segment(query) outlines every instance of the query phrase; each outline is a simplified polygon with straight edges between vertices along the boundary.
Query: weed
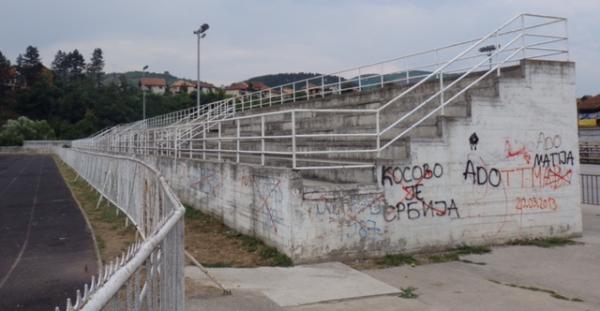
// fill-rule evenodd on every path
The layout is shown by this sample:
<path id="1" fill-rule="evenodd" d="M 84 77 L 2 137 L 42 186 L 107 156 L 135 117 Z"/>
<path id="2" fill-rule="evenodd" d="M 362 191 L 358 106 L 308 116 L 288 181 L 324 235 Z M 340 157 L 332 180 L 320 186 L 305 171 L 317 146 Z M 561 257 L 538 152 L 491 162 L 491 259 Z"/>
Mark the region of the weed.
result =
<path id="1" fill-rule="evenodd" d="M 397 254 L 393 255 L 387 255 L 377 261 L 377 264 L 388 266 L 401 266 L 406 264 L 413 265 L 418 265 L 419 263 L 415 258 L 409 255 Z"/>
<path id="2" fill-rule="evenodd" d="M 188 219 L 200 219 L 203 217 L 203 213 L 200 211 L 189 206 L 185 205 L 184 204 L 185 210 L 185 218 Z"/>
<path id="3" fill-rule="evenodd" d="M 238 237 L 242 243 L 242 247 L 247 251 L 249 252 L 253 252 L 257 251 L 262 242 L 254 237 L 249 236 L 241 234 L 238 234 Z"/>
<path id="4" fill-rule="evenodd" d="M 508 243 L 510 245 L 532 246 L 536 246 L 546 248 L 556 247 L 570 245 L 574 245 L 581 244 L 580 242 L 574 241 L 570 239 L 557 237 L 550 237 L 548 238 L 527 239 L 521 240 L 514 240 Z"/>
<path id="5" fill-rule="evenodd" d="M 440 263 L 453 261 L 457 261 L 460 259 L 458 254 L 453 252 L 449 253 L 448 253 L 436 255 L 432 255 L 428 257 L 431 262 L 436 263 Z"/>
<path id="6" fill-rule="evenodd" d="M 486 246 L 472 246 L 464 245 L 462 246 L 457 248 L 453 250 L 453 251 L 459 255 L 478 254 L 483 254 L 491 252 L 490 248 Z"/>
<path id="7" fill-rule="evenodd" d="M 259 253 L 262 258 L 265 259 L 270 260 L 274 266 L 291 266 L 293 263 L 291 259 L 286 255 L 279 252 L 276 248 L 268 246 L 263 245 Z"/>
<path id="8" fill-rule="evenodd" d="M 202 267 L 203 266 L 207 268 L 225 268 L 233 266 L 230 264 L 232 263 L 222 262 L 218 262 L 214 263 L 202 263 Z"/>
<path id="9" fill-rule="evenodd" d="M 106 247 L 105 242 L 99 235 L 97 235 L 95 236 L 98 248 L 100 252 L 102 252 L 104 251 Z"/>
<path id="10" fill-rule="evenodd" d="M 415 292 L 417 289 L 413 287 L 408 287 L 406 288 L 402 288 L 399 296 L 400 298 L 409 299 L 414 299 L 418 297 L 419 295 Z"/>

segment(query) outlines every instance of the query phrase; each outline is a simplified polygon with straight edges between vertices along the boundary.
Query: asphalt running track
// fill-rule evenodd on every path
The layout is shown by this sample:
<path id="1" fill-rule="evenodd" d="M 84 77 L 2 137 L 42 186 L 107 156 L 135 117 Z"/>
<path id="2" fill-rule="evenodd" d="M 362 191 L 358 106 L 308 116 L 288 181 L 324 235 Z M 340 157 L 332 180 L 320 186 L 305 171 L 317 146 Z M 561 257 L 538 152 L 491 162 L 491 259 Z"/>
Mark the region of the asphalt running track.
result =
<path id="1" fill-rule="evenodd" d="M 52 158 L 47 155 L 0 155 L 0 310 L 53 310 L 56 305 L 64 311 L 67 296 L 73 300 L 77 289 L 81 289 L 97 271 L 97 259 L 92 237 L 82 213 L 63 180 Z"/>

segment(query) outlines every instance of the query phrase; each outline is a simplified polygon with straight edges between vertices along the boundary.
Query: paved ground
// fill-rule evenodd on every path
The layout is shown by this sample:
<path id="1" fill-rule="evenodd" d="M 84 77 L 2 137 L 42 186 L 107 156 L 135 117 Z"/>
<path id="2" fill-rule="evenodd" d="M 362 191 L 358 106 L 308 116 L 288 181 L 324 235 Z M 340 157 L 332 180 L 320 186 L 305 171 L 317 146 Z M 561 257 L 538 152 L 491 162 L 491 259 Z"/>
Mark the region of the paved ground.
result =
<path id="1" fill-rule="evenodd" d="M 324 273 L 319 277 L 312 277 L 313 287 L 306 278 L 301 282 L 292 282 L 283 286 L 280 281 L 287 278 L 285 273 L 277 273 L 283 268 L 229 269 L 222 273 L 217 268 L 210 271 L 223 279 L 228 287 L 233 289 L 233 296 L 189 297 L 187 303 L 188 310 L 292 310 L 296 311 L 337 310 L 455 310 L 459 311 L 482 310 L 600 310 L 600 206 L 583 206 L 584 236 L 576 240 L 585 244 L 546 249 L 532 246 L 516 246 L 494 247 L 490 254 L 462 257 L 482 265 L 459 262 L 435 264 L 413 267 L 405 266 L 395 268 L 361 271 L 373 278 L 399 289 L 413 286 L 419 296 L 415 299 L 402 299 L 397 294 L 367 297 L 361 291 L 352 289 L 353 278 L 333 278 Z M 337 284 L 329 290 L 355 298 L 299 305 L 282 303 L 278 300 L 288 292 L 290 296 L 301 297 L 306 301 L 318 301 L 324 294 L 314 294 L 315 290 L 327 291 L 325 284 Z M 541 290 L 547 290 L 566 297 L 582 299 L 584 302 L 570 301 L 556 298 Z M 200 278 L 188 269 L 186 275 L 195 279 Z M 267 280 L 278 274 L 281 279 L 273 282 Z M 273 299 L 273 291 L 278 292 L 278 296 Z"/>
<path id="2" fill-rule="evenodd" d="M 249 292 L 255 291 L 272 300 L 276 305 L 284 307 L 311 304 L 319 302 L 380 295 L 397 294 L 399 290 L 341 263 L 332 262 L 312 265 L 301 265 L 289 268 L 273 267 L 263 267 L 251 269 L 225 268 L 212 270 L 213 276 L 218 279 L 225 288 Z M 186 275 L 196 280 L 201 280 L 205 285 L 210 283 L 198 268 L 189 266 L 186 270 Z"/>
<path id="3" fill-rule="evenodd" d="M 97 257 L 91 235 L 84 218 L 51 157 L 43 155 L 0 155 L 0 310 L 51 310 L 57 305 L 63 309 L 67 297 L 73 297 L 75 292 L 96 273 Z"/>

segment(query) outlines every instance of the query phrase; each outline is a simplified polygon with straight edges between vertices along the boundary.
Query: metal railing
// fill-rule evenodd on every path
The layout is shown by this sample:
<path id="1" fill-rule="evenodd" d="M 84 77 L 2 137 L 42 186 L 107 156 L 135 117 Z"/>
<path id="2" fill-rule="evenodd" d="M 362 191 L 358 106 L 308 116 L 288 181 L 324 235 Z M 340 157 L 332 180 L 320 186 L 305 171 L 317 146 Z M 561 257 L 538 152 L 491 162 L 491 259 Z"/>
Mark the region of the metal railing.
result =
<path id="1" fill-rule="evenodd" d="M 595 143 L 584 142 L 580 143 L 580 159 L 581 163 L 599 164 L 600 162 L 600 143 Z"/>
<path id="2" fill-rule="evenodd" d="M 64 148 L 55 148 L 55 151 L 63 161 L 71 167 L 106 199 L 123 211 L 134 224 L 143 239 L 133 244 L 122 255 L 103 267 L 96 277 L 92 277 L 90 283 L 77 291 L 75 300 L 67 299 L 65 310 L 184 310 L 184 261 L 183 220 L 184 208 L 158 172 L 153 168 L 139 160 L 122 156 L 101 154 Z"/>
<path id="3" fill-rule="evenodd" d="M 400 57 L 390 60 L 291 83 L 257 92 L 245 94 L 214 103 L 212 107 L 228 105 L 233 112 L 216 119 L 205 118 L 193 125 L 186 121 L 193 112 L 180 111 L 153 119 L 143 129 L 125 132 L 121 135 L 107 134 L 112 138 L 103 141 L 85 140 L 76 143 L 81 148 L 114 152 L 140 153 L 166 156 L 224 160 L 252 163 L 289 166 L 295 169 L 322 169 L 371 167 L 386 149 L 431 118 L 444 115 L 444 107 L 463 98 L 465 93 L 490 75 L 501 75 L 503 67 L 512 66 L 525 59 L 568 60 L 567 22 L 566 18 L 528 14 L 521 14 L 511 19 L 484 37 Z M 399 94 L 387 102 L 377 107 L 361 109 L 289 109 L 272 112 L 253 113 L 252 109 L 334 95 L 359 92 L 388 86 L 398 87 Z M 428 97 L 416 101 L 423 89 L 428 89 Z M 354 145 L 343 143 L 353 140 L 362 142 Z M 345 125 L 348 120 L 353 121 L 352 126 Z M 332 76 L 339 77 L 332 82 Z"/>
<path id="4" fill-rule="evenodd" d="M 582 196 L 582 204 L 600 205 L 600 175 L 596 174 L 581 174 Z"/>

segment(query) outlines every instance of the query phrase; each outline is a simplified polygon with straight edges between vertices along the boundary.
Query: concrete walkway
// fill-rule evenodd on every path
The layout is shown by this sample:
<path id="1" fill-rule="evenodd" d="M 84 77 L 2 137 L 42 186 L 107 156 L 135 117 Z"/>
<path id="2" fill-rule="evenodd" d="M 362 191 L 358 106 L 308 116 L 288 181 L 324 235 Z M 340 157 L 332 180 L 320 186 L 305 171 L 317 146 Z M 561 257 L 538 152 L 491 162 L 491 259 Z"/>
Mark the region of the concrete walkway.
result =
<path id="1" fill-rule="evenodd" d="M 494 247 L 491 253 L 483 255 L 473 255 L 461 257 L 481 264 L 453 262 L 412 267 L 407 266 L 359 272 L 339 263 L 333 263 L 286 268 L 228 269 L 210 269 L 213 274 L 234 292 L 232 296 L 188 297 L 187 310 L 379 310 L 455 310 L 459 311 L 480 310 L 600 310 L 600 206 L 583 206 L 584 237 L 575 239 L 585 244 L 550 248 L 543 248 L 531 246 L 512 246 Z M 414 287 L 419 296 L 415 299 L 404 299 L 393 293 L 407 287 Z M 194 268 L 188 268 L 185 275 L 199 281 L 203 278 Z M 584 301 L 570 301 L 553 297 L 547 290 L 568 298 L 576 298 Z M 307 272 L 315 269 L 319 269 L 319 273 Z"/>
<path id="2" fill-rule="evenodd" d="M 74 298 L 76 289 L 82 289 L 84 283 L 89 282 L 92 275 L 96 274 L 97 258 L 93 240 L 84 218 L 51 157 L 46 155 L 0 155 L 0 310 L 52 310 L 56 305 L 64 309 L 67 296 Z"/>

